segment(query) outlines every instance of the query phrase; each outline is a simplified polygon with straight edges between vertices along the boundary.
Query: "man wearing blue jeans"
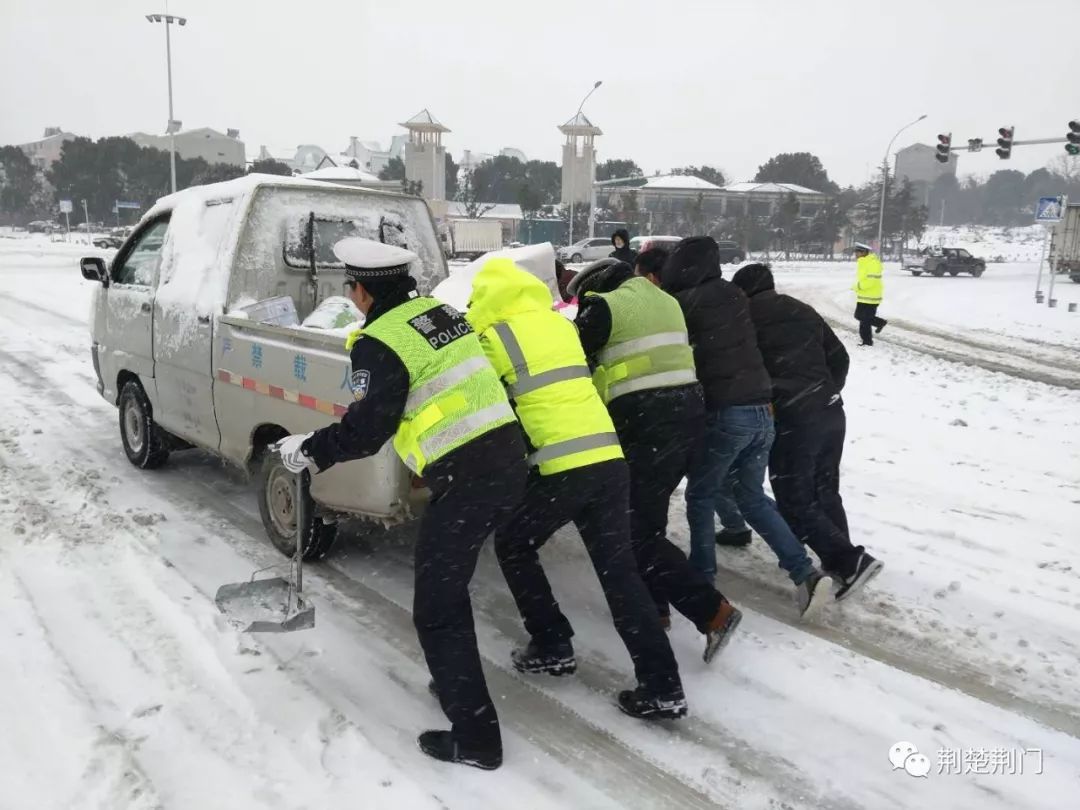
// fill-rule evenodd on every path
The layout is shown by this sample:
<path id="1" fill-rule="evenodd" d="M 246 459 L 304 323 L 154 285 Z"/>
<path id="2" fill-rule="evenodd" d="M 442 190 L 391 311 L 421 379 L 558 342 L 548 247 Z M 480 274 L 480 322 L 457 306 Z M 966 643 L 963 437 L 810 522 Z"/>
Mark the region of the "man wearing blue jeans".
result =
<path id="1" fill-rule="evenodd" d="M 722 488 L 730 484 L 737 510 L 774 551 L 781 566 L 797 586 L 799 608 L 804 617 L 831 600 L 832 580 L 823 577 L 762 487 L 775 434 L 770 405 L 772 397 L 771 382 L 758 346 L 746 294 L 722 277 L 717 243 L 710 237 L 693 237 L 682 240 L 670 255 L 662 270 L 661 287 L 675 297 L 683 309 L 697 371 L 706 398 L 706 432 L 703 443 L 688 472 L 686 494 L 687 513 L 691 537 L 690 563 L 708 577 L 716 577 L 714 512 L 724 509 Z"/>

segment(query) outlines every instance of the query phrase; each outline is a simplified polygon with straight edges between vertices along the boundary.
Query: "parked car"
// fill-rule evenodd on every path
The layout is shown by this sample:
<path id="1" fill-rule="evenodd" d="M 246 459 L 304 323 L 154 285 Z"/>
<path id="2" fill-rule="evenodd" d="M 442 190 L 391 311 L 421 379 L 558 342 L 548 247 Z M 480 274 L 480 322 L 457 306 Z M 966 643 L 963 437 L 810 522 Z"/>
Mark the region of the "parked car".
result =
<path id="1" fill-rule="evenodd" d="M 27 231 L 31 233 L 43 233 L 48 234 L 62 229 L 56 223 L 49 221 L 43 221 L 42 220 L 29 222 L 27 226 Z"/>
<path id="2" fill-rule="evenodd" d="M 630 239 L 630 248 L 639 253 L 652 248 L 660 247 L 671 250 L 683 237 L 664 235 L 650 235 L 646 236 L 636 236 Z"/>
<path id="3" fill-rule="evenodd" d="M 733 241 L 718 241 L 718 246 L 720 250 L 720 258 L 721 264 L 728 263 L 733 263 L 737 264 L 745 261 L 745 253 L 737 243 Z"/>
<path id="4" fill-rule="evenodd" d="M 118 235 L 110 234 L 93 238 L 93 244 L 97 247 L 104 249 L 112 248 L 117 249 L 121 247 L 125 240 L 124 235 Z"/>
<path id="5" fill-rule="evenodd" d="M 596 238 L 585 238 L 570 246 L 559 248 L 557 252 L 557 258 L 564 262 L 578 263 L 592 261 L 609 256 L 613 249 L 610 237 L 598 237 Z"/>
<path id="6" fill-rule="evenodd" d="M 938 277 L 943 276 L 947 273 L 952 276 L 957 276 L 963 272 L 969 273 L 974 277 L 979 278 L 985 270 L 986 263 L 984 259 L 975 257 L 964 248 L 942 248 L 934 250 L 929 250 L 921 265 L 904 263 L 904 269 L 910 271 L 914 276 L 918 276 L 925 272 Z"/>
<path id="7" fill-rule="evenodd" d="M 98 256 L 81 259 L 82 277 L 100 283 L 91 314 L 92 361 L 100 395 L 119 409 L 120 440 L 130 463 L 145 470 L 163 465 L 172 451 L 196 447 L 208 451 L 256 478 L 260 514 L 269 539 L 286 555 L 295 550 L 297 510 L 293 495 L 295 478 L 268 447 L 285 436 L 309 432 L 339 419 L 352 399 L 348 386 L 350 363 L 343 334 L 296 325 L 326 298 L 343 294 L 344 268 L 331 251 L 338 239 L 354 235 L 405 245 L 421 257 L 415 267 L 420 292 L 426 294 L 448 274 L 430 210 L 420 198 L 290 178 L 253 175 L 237 180 L 195 187 L 167 197 L 149 210 L 111 263 Z M 306 557 L 321 557 L 335 537 L 337 520 L 344 515 L 360 515 L 388 525 L 409 519 L 426 501 L 426 491 L 388 444 L 374 456 L 337 465 L 312 478 L 301 509 Z"/>

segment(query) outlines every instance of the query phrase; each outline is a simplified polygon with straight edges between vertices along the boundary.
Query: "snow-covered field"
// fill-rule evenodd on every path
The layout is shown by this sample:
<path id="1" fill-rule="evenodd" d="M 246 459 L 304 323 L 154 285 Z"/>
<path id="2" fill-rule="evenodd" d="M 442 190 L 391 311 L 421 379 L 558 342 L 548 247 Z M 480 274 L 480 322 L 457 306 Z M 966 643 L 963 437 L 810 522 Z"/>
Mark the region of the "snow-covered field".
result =
<path id="1" fill-rule="evenodd" d="M 581 673 L 573 679 L 526 679 L 509 666 L 509 650 L 525 637 L 489 547 L 473 582 L 478 636 L 504 729 L 507 762 L 493 774 L 432 762 L 415 749 L 415 733 L 445 723 L 425 688 L 428 677 L 411 624 L 411 532 L 344 539 L 330 560 L 305 571 L 318 615 L 316 629 L 284 637 L 244 636 L 225 624 L 211 601 L 216 587 L 278 560 L 265 539 L 250 486 L 200 451 L 177 454 L 157 473 L 130 467 L 120 446 L 115 409 L 96 395 L 86 324 L 91 287 L 77 272 L 78 249 L 36 240 L 0 240 L 0 378 L 8 402 L 0 416 L 0 705 L 0 809 L 311 808 L 1050 808 L 1074 806 L 1080 761 L 1080 313 L 1068 314 L 1064 302 L 1080 300 L 1080 285 L 1061 284 L 1059 310 L 1033 304 L 1034 264 L 991 265 L 984 278 L 912 278 L 889 267 L 883 315 L 892 321 L 873 350 L 854 347 L 849 265 L 777 265 L 778 286 L 809 299 L 837 324 L 852 353 L 844 492 L 854 533 L 887 567 L 861 597 L 831 608 L 816 624 L 799 624 L 785 579 L 760 540 L 747 550 L 721 550 L 719 585 L 746 613 L 736 640 L 709 668 L 700 661 L 700 636 L 680 619 L 671 633 L 691 705 L 691 717 L 681 724 L 643 724 L 617 712 L 612 692 L 629 684 L 631 670 L 579 541 L 568 529 L 544 550 L 545 566 L 574 628 Z M 918 779 L 889 764 L 890 746 L 908 740 L 929 758 L 930 775 Z M 672 535 L 685 543 L 683 507 L 674 501 Z M 949 751 L 957 751 L 956 774 L 947 769 Z"/>

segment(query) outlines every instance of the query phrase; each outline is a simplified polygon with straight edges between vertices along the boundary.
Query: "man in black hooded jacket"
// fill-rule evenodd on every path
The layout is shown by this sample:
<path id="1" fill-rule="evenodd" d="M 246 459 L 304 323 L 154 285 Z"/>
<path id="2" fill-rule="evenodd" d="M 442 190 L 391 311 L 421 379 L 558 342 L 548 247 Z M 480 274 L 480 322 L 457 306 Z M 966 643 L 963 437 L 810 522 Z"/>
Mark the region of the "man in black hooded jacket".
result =
<path id="1" fill-rule="evenodd" d="M 754 263 L 740 268 L 731 282 L 746 293 L 760 351 L 772 381 L 772 393 L 777 429 L 769 463 L 771 483 L 781 514 L 798 537 L 815 551 L 825 571 L 837 581 L 836 600 L 842 600 L 861 588 L 882 569 L 882 563 L 851 542 L 846 515 L 839 491 L 839 472 L 846 427 L 846 421 L 841 394 L 849 369 L 849 358 L 845 348 L 822 317 L 812 307 L 792 297 L 777 293 L 769 266 Z"/>
<path id="2" fill-rule="evenodd" d="M 772 390 L 769 375 L 759 349 L 747 297 L 739 288 L 721 277 L 719 245 L 709 236 L 683 238 L 667 258 L 661 274 L 662 288 L 676 299 L 682 308 L 699 380 L 705 394 L 706 428 L 701 449 L 688 470 L 686 493 L 687 519 L 690 527 L 691 563 L 709 578 L 716 575 L 714 515 L 717 495 L 726 482 L 731 485 L 738 508 L 748 523 L 766 541 L 797 588 L 799 610 L 807 616 L 831 596 L 832 583 L 817 570 L 806 551 L 762 487 L 775 434 L 771 408 Z"/>
<path id="3" fill-rule="evenodd" d="M 618 229 L 612 235 L 611 240 L 614 250 L 608 255 L 633 267 L 638 253 L 632 249 L 629 245 L 630 238 L 628 230 L 624 229 Z"/>

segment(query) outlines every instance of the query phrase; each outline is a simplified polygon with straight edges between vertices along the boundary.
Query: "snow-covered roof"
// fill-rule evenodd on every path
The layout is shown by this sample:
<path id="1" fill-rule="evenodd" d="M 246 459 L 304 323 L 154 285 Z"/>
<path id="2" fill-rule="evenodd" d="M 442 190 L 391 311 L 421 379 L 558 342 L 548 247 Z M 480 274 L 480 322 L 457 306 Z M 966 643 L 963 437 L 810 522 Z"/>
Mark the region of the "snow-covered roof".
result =
<path id="1" fill-rule="evenodd" d="M 586 134 L 603 135 L 602 130 L 591 122 L 584 113 L 579 112 L 560 127 L 559 125 L 559 130 L 566 134 Z"/>
<path id="2" fill-rule="evenodd" d="M 440 122 L 425 108 L 400 125 L 410 129 L 426 131 L 449 132 L 451 131 Z"/>
<path id="3" fill-rule="evenodd" d="M 301 178 L 313 180 L 330 181 L 375 182 L 381 182 L 376 175 L 347 166 L 329 166 L 302 174 Z"/>
<path id="4" fill-rule="evenodd" d="M 675 175 L 658 175 L 647 178 L 643 187 L 650 189 L 705 191 L 717 191 L 721 190 L 719 186 L 692 175 Z"/>
<path id="5" fill-rule="evenodd" d="M 799 195 L 821 195 L 821 192 L 794 184 L 769 182 L 741 182 L 724 186 L 723 190 L 728 192 L 737 193 L 784 194 L 793 193 Z"/>
<path id="6" fill-rule="evenodd" d="M 491 206 L 490 210 L 485 211 L 480 218 L 485 219 L 524 220 L 524 216 L 520 204 L 496 204 L 480 203 L 481 210 Z M 463 202 L 455 201 L 448 201 L 446 212 L 447 218 L 467 218 L 466 206 Z"/>

